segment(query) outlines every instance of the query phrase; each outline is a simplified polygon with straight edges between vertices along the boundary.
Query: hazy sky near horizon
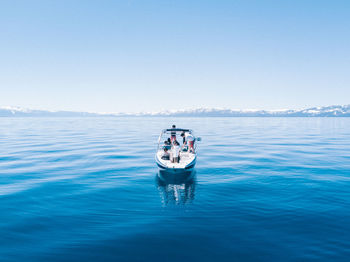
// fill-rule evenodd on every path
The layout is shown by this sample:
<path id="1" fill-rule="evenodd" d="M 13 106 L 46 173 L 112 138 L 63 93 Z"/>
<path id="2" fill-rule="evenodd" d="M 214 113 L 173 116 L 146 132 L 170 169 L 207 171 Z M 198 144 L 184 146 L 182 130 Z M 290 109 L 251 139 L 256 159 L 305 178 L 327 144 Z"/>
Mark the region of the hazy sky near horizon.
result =
<path id="1" fill-rule="evenodd" d="M 104 112 L 127 112 L 206 107 L 212 107 L 268 109 L 297 108 L 338 104 L 350 104 L 350 1 L 273 0 L 181 1 L 77 1 L 34 1 L 0 0 L 0 106 L 18 106 L 38 109 Z"/>

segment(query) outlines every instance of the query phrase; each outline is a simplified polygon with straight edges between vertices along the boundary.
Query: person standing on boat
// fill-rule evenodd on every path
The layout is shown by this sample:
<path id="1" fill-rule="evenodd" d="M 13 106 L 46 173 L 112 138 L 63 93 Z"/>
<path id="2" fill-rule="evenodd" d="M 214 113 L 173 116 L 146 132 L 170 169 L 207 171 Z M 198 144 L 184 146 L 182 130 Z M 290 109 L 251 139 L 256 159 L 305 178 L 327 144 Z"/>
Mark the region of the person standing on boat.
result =
<path id="1" fill-rule="evenodd" d="M 195 153 L 194 148 L 194 144 L 195 140 L 194 136 L 190 133 L 186 132 L 187 133 L 183 132 L 182 131 L 181 135 L 183 138 L 183 144 L 187 144 L 188 146 L 188 151 L 194 153 Z"/>
<path id="2" fill-rule="evenodd" d="M 181 148 L 179 143 L 175 140 L 173 144 L 174 144 L 172 148 L 172 162 L 175 163 L 179 163 L 180 158 L 180 154 Z"/>
<path id="3" fill-rule="evenodd" d="M 176 141 L 176 131 L 171 131 L 171 142 L 174 143 L 172 142 Z M 172 129 L 175 129 L 176 127 L 176 125 L 172 125 Z"/>

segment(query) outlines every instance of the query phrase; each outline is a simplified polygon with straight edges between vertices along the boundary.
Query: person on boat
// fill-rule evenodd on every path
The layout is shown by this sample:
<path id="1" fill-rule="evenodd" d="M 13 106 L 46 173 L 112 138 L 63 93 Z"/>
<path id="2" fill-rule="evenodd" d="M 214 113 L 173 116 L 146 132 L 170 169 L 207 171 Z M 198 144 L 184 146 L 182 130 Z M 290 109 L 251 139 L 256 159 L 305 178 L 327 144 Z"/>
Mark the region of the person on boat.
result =
<path id="1" fill-rule="evenodd" d="M 181 133 L 181 137 L 183 137 L 183 142 L 184 146 L 186 143 L 188 146 L 188 151 L 194 153 L 195 153 L 194 148 L 194 144 L 195 140 L 194 136 L 190 133 L 186 132 L 187 133 L 183 132 Z"/>
<path id="2" fill-rule="evenodd" d="M 170 160 L 170 153 L 168 152 L 168 148 L 166 147 L 163 148 L 164 151 L 162 156 L 161 159 L 166 160 Z"/>
<path id="3" fill-rule="evenodd" d="M 173 143 L 172 152 L 172 162 L 175 163 L 179 163 L 180 159 L 180 154 L 181 148 L 179 143 L 175 140 Z"/>
<path id="4" fill-rule="evenodd" d="M 171 142 L 172 142 L 176 141 L 176 131 L 171 131 Z M 176 125 L 172 125 L 172 129 L 175 129 L 176 127 Z"/>
<path id="5" fill-rule="evenodd" d="M 171 148 L 171 141 L 169 137 L 168 139 L 164 141 L 164 146 L 162 147 L 169 149 Z"/>

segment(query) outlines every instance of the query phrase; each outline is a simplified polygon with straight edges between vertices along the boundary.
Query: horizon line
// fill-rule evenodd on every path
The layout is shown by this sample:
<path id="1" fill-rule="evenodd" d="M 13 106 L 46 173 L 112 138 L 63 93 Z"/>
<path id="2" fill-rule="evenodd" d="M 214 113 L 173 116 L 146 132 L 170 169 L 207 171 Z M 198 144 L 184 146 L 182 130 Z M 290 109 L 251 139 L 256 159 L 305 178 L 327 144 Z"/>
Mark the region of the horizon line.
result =
<path id="1" fill-rule="evenodd" d="M 123 111 L 117 112 L 105 112 L 89 111 L 62 109 L 55 110 L 45 109 L 32 108 L 17 106 L 0 106 L 0 109 L 6 110 L 24 112 L 22 113 L 33 111 L 43 111 L 53 113 L 64 112 L 79 113 L 83 113 L 103 115 L 127 115 L 148 114 L 171 113 L 178 113 L 191 111 L 202 110 L 220 110 L 224 111 L 226 110 L 236 112 L 243 112 L 241 111 L 250 112 L 259 112 L 263 111 L 270 112 L 274 112 L 297 111 L 301 111 L 316 108 L 314 109 L 319 109 L 329 107 L 341 107 L 350 106 L 350 102 L 349 104 L 342 104 L 344 105 L 337 104 L 321 106 L 303 107 L 299 108 L 269 109 L 258 109 L 250 108 L 242 109 L 223 107 L 203 107 L 180 109 L 165 109 L 154 111 L 147 111 L 127 112 Z"/>

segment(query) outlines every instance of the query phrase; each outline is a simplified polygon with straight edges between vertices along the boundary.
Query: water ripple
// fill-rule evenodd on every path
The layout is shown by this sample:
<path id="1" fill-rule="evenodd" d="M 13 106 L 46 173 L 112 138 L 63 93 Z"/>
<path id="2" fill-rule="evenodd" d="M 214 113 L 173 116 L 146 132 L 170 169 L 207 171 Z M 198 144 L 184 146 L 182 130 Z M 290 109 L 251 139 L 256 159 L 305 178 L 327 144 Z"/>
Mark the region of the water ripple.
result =
<path id="1" fill-rule="evenodd" d="M 138 118 L 70 118 L 59 119 L 35 118 L 3 118 L 0 124 L 0 201 L 1 205 L 0 228 L 0 257 L 5 261 L 165 261 L 212 261 L 216 260 L 225 261 L 347 261 L 350 254 L 349 228 L 350 212 L 350 119 L 344 118 L 331 119 L 325 118 L 161 118 L 142 117 Z M 154 162 L 154 152 L 159 131 L 173 124 L 194 129 L 202 139 L 198 152 L 198 162 L 194 174 L 173 177 L 160 174 Z"/>

